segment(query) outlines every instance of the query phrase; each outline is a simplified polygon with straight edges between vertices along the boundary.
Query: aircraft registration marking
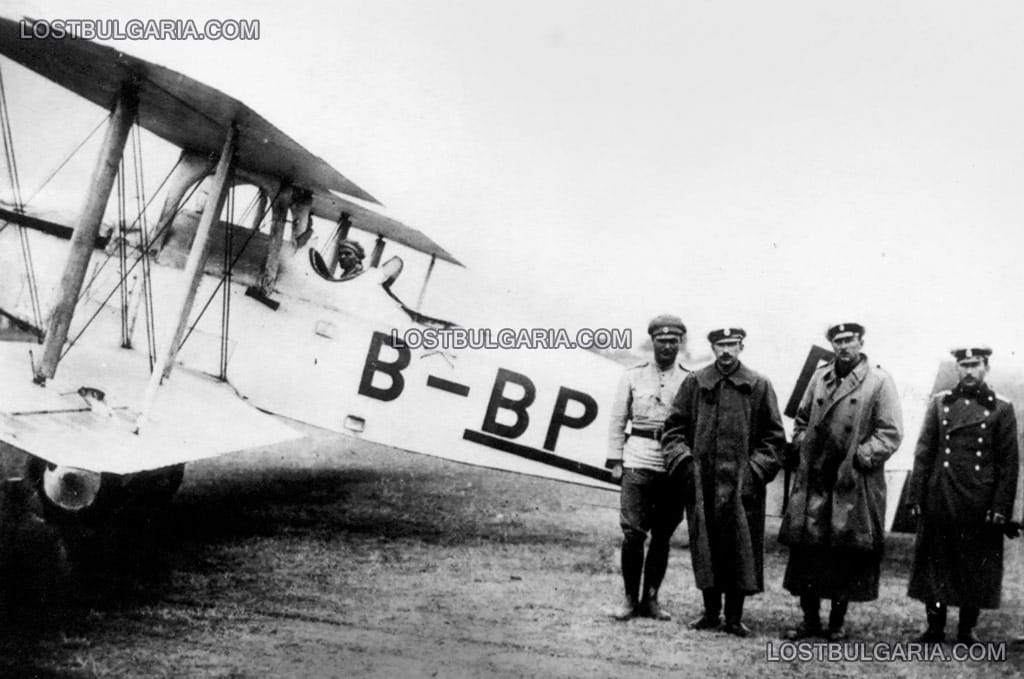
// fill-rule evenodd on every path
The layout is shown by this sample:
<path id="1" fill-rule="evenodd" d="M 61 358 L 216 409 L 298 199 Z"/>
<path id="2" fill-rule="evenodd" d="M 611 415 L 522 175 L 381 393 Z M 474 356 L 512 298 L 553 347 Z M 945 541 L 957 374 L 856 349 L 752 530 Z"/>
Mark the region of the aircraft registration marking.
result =
<path id="1" fill-rule="evenodd" d="M 612 476 L 610 471 L 560 456 L 543 450 L 539 450 L 501 437 L 487 434 L 482 432 L 466 429 L 463 434 L 463 438 L 468 441 L 545 464 L 609 483 L 613 483 Z"/>
<path id="2" fill-rule="evenodd" d="M 536 447 L 517 442 L 537 420 L 534 406 L 538 395 L 537 385 L 528 375 L 500 366 L 494 375 L 479 430 L 465 428 L 462 437 L 465 441 L 601 481 L 611 482 L 610 471 L 555 452 L 562 429 L 583 430 L 595 422 L 599 409 L 597 401 L 592 395 L 560 384 L 548 418 L 540 422 L 544 436 L 542 447 Z M 406 388 L 406 370 L 413 362 L 409 347 L 394 342 L 391 336 L 374 331 L 364 363 L 358 394 L 383 402 L 389 402 L 399 398 Z M 433 375 L 427 375 L 426 386 L 462 397 L 469 397 L 471 386 Z M 382 356 L 386 346 L 393 354 L 386 358 Z"/>
<path id="3" fill-rule="evenodd" d="M 432 375 L 427 378 L 427 386 L 460 396 L 467 397 L 470 392 L 470 387 L 465 385 Z"/>

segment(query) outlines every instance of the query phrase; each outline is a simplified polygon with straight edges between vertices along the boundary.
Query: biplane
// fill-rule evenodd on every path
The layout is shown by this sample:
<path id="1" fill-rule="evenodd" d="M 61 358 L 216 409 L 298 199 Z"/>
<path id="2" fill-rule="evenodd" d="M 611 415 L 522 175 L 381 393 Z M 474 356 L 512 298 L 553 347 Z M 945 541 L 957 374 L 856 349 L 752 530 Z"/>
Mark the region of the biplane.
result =
<path id="1" fill-rule="evenodd" d="M 0 439 L 5 449 L 5 477 L 32 485 L 51 513 L 96 521 L 94 508 L 115 505 L 126 490 L 170 496 L 189 461 L 301 437 L 291 420 L 389 445 L 468 463 L 611 487 L 603 462 L 606 426 L 600 419 L 620 373 L 617 364 L 588 350 L 489 350 L 413 347 L 400 342 L 408 329 L 451 329 L 455 322 L 427 316 L 400 299 L 391 286 L 404 267 L 400 257 L 383 258 L 384 245 L 392 242 L 429 259 L 424 291 L 436 262 L 461 266 L 451 254 L 426 235 L 373 209 L 376 199 L 237 100 L 184 75 L 86 40 L 23 40 L 17 21 L 0 21 L 0 54 L 108 111 L 105 135 L 78 215 L 71 226 L 44 217 L 19 200 L 15 163 L 8 164 L 15 199 L 0 209 L 0 315 L 22 341 L 0 342 Z M 160 186 L 161 209 L 151 224 L 144 207 L 128 216 L 125 183 L 141 166 L 128 141 L 140 128 L 178 148 L 179 158 Z M 356 277 L 339 275 L 336 242 L 361 232 L 375 239 L 368 267 Z M 222 218 L 242 186 L 255 196 L 245 225 Z M 16 147 L 5 117 L 8 159 Z"/>
<path id="2" fill-rule="evenodd" d="M 381 213 L 375 198 L 243 104 L 183 74 L 87 40 L 23 39 L 18 22 L 0 18 L 0 55 L 109 112 L 92 176 L 84 186 L 81 211 L 69 225 L 21 201 L 14 138 L 4 102 L 4 139 L 13 199 L 0 207 L 0 324 L 9 340 L 0 342 L 0 448 L 4 478 L 38 497 L 50 516 L 66 523 L 103 521 L 103 510 L 138 496 L 169 498 L 181 482 L 184 465 L 199 459 L 302 437 L 296 422 L 450 460 L 614 489 L 605 466 L 608 407 L 623 368 L 606 357 L 581 349 L 424 349 L 397 341 L 409 330 L 452 329 L 460 322 L 430 316 L 398 297 L 392 285 L 405 267 L 401 258 L 382 255 L 388 242 L 429 260 L 419 302 L 437 262 L 460 267 L 459 260 L 425 234 Z M 905 444 L 889 466 L 889 524 L 894 520 L 931 382 L 918 378 L 903 391 L 906 421 Z M 147 201 L 136 137 L 142 129 L 178 150 L 178 160 Z M 368 268 L 357 277 L 340 276 L 336 243 L 360 233 L 375 240 Z M 794 396 L 829 352 L 812 347 L 794 391 Z M 234 201 L 243 189 L 254 195 L 246 219 L 234 219 Z M 797 378 L 760 367 L 780 385 Z M 771 491 L 777 511 L 785 495 L 781 481 Z M 131 215 L 128 185 L 134 177 L 136 210 Z"/>

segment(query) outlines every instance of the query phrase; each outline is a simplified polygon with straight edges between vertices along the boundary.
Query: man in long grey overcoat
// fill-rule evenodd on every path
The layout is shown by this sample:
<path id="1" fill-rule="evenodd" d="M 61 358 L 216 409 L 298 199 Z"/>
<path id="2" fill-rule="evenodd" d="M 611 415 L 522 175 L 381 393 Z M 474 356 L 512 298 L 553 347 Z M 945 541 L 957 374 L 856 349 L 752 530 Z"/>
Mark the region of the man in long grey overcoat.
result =
<path id="1" fill-rule="evenodd" d="M 960 606 L 957 642 L 970 644 L 979 641 L 973 633 L 981 608 L 999 608 L 1003 567 L 1003 530 L 1012 512 L 1019 468 L 1016 416 L 1011 402 L 995 393 L 985 382 L 991 350 L 986 347 L 954 349 L 959 379 L 955 389 L 935 394 L 927 409 L 915 453 L 909 496 L 913 512 L 920 517 L 908 595 L 925 603 L 928 628 L 917 640 L 928 644 L 944 641 L 947 605 Z"/>
<path id="2" fill-rule="evenodd" d="M 886 493 L 884 462 L 898 449 L 902 436 L 902 416 L 898 393 L 891 377 L 862 354 L 864 327 L 856 322 L 832 325 L 826 333 L 835 353 L 835 359 L 815 372 L 803 396 L 795 420 L 793 447 L 797 452 L 796 469 L 779 539 L 791 549 L 783 584 L 789 592 L 799 597 L 804 621 L 783 633 L 785 638 L 792 640 L 817 636 L 836 641 L 846 638 L 844 623 L 849 601 L 869 601 L 878 598 L 880 567 L 883 554 Z M 832 599 L 828 629 L 822 628 L 819 611 L 821 598 Z"/>
<path id="3" fill-rule="evenodd" d="M 715 362 L 687 376 L 677 394 L 666 422 L 662 443 L 673 479 L 688 479 L 693 488 L 680 489 L 688 496 L 692 489 L 693 507 L 688 513 L 691 557 L 696 584 L 703 592 L 704 614 L 690 626 L 695 629 L 720 628 L 723 594 L 725 599 L 725 632 L 746 637 L 750 630 L 741 622 L 745 596 L 763 591 L 763 563 L 765 508 L 765 487 L 781 467 L 785 436 L 774 390 L 769 380 L 738 361 L 746 333 L 742 328 L 724 328 L 708 334 L 716 358 Z"/>

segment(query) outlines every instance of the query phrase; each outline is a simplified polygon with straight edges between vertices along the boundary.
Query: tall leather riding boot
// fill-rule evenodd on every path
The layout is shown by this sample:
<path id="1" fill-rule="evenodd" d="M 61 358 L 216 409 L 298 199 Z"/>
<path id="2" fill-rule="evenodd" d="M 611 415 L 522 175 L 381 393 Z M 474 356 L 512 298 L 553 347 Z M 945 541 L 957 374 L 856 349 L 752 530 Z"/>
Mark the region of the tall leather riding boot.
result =
<path id="1" fill-rule="evenodd" d="M 958 643 L 971 644 L 980 643 L 980 639 L 974 634 L 973 629 L 977 623 L 980 615 L 980 609 L 976 607 L 964 606 L 960 606 L 957 640 Z"/>
<path id="2" fill-rule="evenodd" d="M 848 600 L 842 599 L 832 599 L 827 634 L 828 640 L 834 642 L 846 640 L 847 636 L 844 627 L 844 623 L 849 604 Z"/>
<path id="3" fill-rule="evenodd" d="M 725 622 L 724 631 L 735 636 L 744 637 L 748 636 L 751 632 L 749 628 L 742 623 L 743 610 L 745 598 L 745 594 L 738 592 L 732 591 L 725 594 Z"/>
<path id="4" fill-rule="evenodd" d="M 623 539 L 621 555 L 621 568 L 624 586 L 624 595 L 621 605 L 613 612 L 612 617 L 621 621 L 627 620 L 637 615 L 639 604 L 639 592 L 644 560 L 643 543 L 628 539 Z"/>
<path id="5" fill-rule="evenodd" d="M 690 625 L 691 629 L 700 630 L 717 628 L 721 623 L 722 592 L 714 588 L 702 589 L 702 594 L 704 605 L 704 611 L 701 617 L 694 621 Z"/>
<path id="6" fill-rule="evenodd" d="M 820 598 L 812 595 L 801 595 L 799 601 L 803 616 L 802 622 L 795 627 L 785 630 L 782 635 L 784 639 L 794 641 L 807 638 L 824 636 L 820 616 Z"/>
<path id="7" fill-rule="evenodd" d="M 644 566 L 643 597 L 640 606 L 640 614 L 654 619 L 666 621 L 671 620 L 671 616 L 661 608 L 658 599 L 658 591 L 666 573 L 669 554 L 669 543 L 656 542 L 653 537 L 648 550 Z"/>
<path id="8" fill-rule="evenodd" d="M 942 643 L 945 639 L 945 627 L 947 615 L 947 609 L 944 604 L 937 602 L 927 602 L 926 607 L 927 629 L 915 638 L 918 643 L 931 643 L 929 644 Z"/>

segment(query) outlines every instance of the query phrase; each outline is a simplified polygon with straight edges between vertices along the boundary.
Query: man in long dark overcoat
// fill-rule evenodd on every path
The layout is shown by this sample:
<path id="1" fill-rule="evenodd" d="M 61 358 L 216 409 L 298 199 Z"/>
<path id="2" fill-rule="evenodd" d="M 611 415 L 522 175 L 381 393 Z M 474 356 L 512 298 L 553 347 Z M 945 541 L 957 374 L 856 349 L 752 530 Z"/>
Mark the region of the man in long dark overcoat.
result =
<path id="1" fill-rule="evenodd" d="M 953 390 L 936 393 L 928 407 L 916 449 L 909 496 L 913 512 L 920 517 L 908 595 L 926 603 L 927 629 L 917 640 L 928 644 L 944 641 L 947 605 L 959 606 L 958 643 L 977 643 L 973 630 L 982 608 L 999 608 L 1003 567 L 1003 529 L 1012 512 L 1019 467 L 1016 417 L 1011 403 L 994 392 L 985 382 L 991 350 L 986 347 L 955 349 L 959 382 Z"/>
<path id="2" fill-rule="evenodd" d="M 886 493 L 883 464 L 897 450 L 902 438 L 902 417 L 898 393 L 891 377 L 878 366 L 870 364 L 863 352 L 864 327 L 856 322 L 832 325 L 826 333 L 835 353 L 835 359 L 815 372 L 804 394 L 795 419 L 793 448 L 797 452 L 796 469 L 779 539 L 791 549 L 783 584 L 788 591 L 799 597 L 804 621 L 783 633 L 785 638 L 792 640 L 817 636 L 836 641 L 846 638 L 844 623 L 849 601 L 871 601 L 878 597 L 880 566 L 883 554 Z M 832 599 L 828 629 L 822 629 L 819 610 L 822 597 Z"/>
<path id="3" fill-rule="evenodd" d="M 765 486 L 781 468 L 785 435 L 774 391 L 769 380 L 738 361 L 746 333 L 742 328 L 726 328 L 710 332 L 709 336 L 716 362 L 687 376 L 676 395 L 661 440 L 673 479 L 689 479 L 693 496 L 693 507 L 688 513 L 691 557 L 696 584 L 703 592 L 704 614 L 690 626 L 695 629 L 720 628 L 723 594 L 725 599 L 725 632 L 746 637 L 750 630 L 741 622 L 745 596 L 763 591 L 763 563 L 765 508 Z"/>

